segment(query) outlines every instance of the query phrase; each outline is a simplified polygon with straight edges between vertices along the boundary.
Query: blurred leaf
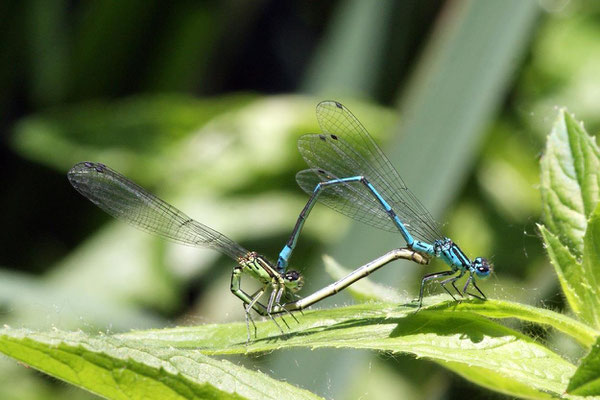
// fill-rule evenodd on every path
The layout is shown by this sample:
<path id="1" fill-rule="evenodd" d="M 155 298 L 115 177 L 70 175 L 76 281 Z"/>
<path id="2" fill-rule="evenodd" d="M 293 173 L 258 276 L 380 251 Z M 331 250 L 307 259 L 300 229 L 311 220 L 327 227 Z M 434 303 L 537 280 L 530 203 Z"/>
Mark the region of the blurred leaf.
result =
<path id="1" fill-rule="evenodd" d="M 445 233 L 456 243 L 469 243 L 469 252 L 476 255 L 489 254 L 492 249 L 495 242 L 493 227 L 490 227 L 490 222 L 485 216 L 482 204 L 473 202 L 467 200 L 459 203 L 453 211 L 448 221 L 449 226 L 445 229 Z M 486 283 L 482 284 L 485 288 Z"/>
<path id="2" fill-rule="evenodd" d="M 596 247 L 599 211 L 593 212 L 598 206 L 600 178 L 600 152 L 594 140 L 574 118 L 564 110 L 561 110 L 557 121 L 548 139 L 545 153 L 541 163 L 541 190 L 546 227 L 540 228 L 563 290 L 571 308 L 582 319 L 596 328 L 600 328 L 600 269 L 596 268 L 600 260 Z"/>
<path id="3" fill-rule="evenodd" d="M 313 349 L 324 347 L 367 349 L 398 353 L 407 353 L 433 360 L 472 381 L 500 392 L 520 397 L 545 398 L 562 394 L 575 367 L 550 350 L 530 338 L 470 311 L 461 311 L 454 301 L 415 313 L 415 305 L 400 305 L 383 303 L 369 304 L 307 312 L 300 317 L 300 326 L 292 325 L 292 332 L 282 336 L 271 321 L 264 321 L 257 324 L 260 337 L 247 346 L 245 345 L 246 329 L 244 324 L 211 325 L 133 332 L 117 336 L 117 338 L 142 342 L 150 346 L 174 347 L 180 349 L 195 349 L 209 355 L 243 354 L 298 347 L 307 347 Z M 506 313 L 519 319 L 519 312 L 506 308 Z M 486 307 L 486 303 L 472 302 L 471 307 Z M 436 299 L 427 298 L 426 305 L 430 306 Z"/>
<path id="4" fill-rule="evenodd" d="M 112 102 L 94 102 L 73 106 L 56 108 L 40 114 L 23 119 L 16 125 L 13 145 L 20 153 L 29 158 L 64 171 L 77 162 L 84 160 L 102 160 L 108 164 L 119 164 L 123 167 L 128 164 L 131 168 L 136 165 L 150 166 L 152 172 L 156 170 L 155 164 L 161 164 L 172 147 L 180 143 L 210 120 L 222 113 L 231 111 L 248 103 L 250 96 L 234 96 L 208 100 L 202 100 L 180 95 L 140 96 Z"/>
<path id="5" fill-rule="evenodd" d="M 417 69 L 402 97 L 402 112 L 406 117 L 398 129 L 405 133 L 402 142 L 396 141 L 394 146 L 389 152 L 413 192 L 420 196 L 433 215 L 438 215 L 462 186 L 485 134 L 485 129 L 506 93 L 517 60 L 521 58 L 531 35 L 531 31 L 539 12 L 539 7 L 535 2 L 512 1 L 460 1 L 447 3 L 426 50 L 422 56 Z M 406 171 L 418 171 L 410 175 Z"/>
<path id="6" fill-rule="evenodd" d="M 69 385 L 56 385 L 56 380 L 50 379 L 24 364 L 7 357 L 0 358 L 0 398 L 10 400 L 54 400 L 58 399 L 79 400 L 97 400 L 98 397 L 88 392 L 75 389 Z"/>
<path id="7" fill-rule="evenodd" d="M 428 398 L 419 394 L 424 386 L 435 385 L 437 390 L 440 386 L 440 382 L 436 380 L 435 374 L 430 374 L 431 379 L 426 379 L 419 381 L 412 379 L 411 372 L 407 373 L 399 374 L 398 369 L 405 371 L 399 364 L 401 360 L 395 359 L 393 364 L 381 357 L 374 359 L 368 363 L 355 366 L 349 373 L 353 374 L 349 378 L 350 384 L 339 398 L 344 399 L 366 399 L 389 400 L 408 399 L 415 400 Z M 420 361 L 409 359 L 403 359 L 402 362 L 417 363 Z"/>
<path id="8" fill-rule="evenodd" d="M 309 67 L 304 78 L 303 90 L 309 93 L 335 93 L 337 101 L 340 96 L 352 96 L 359 97 L 372 92 L 382 70 L 385 36 L 391 25 L 390 20 L 394 3 L 388 0 L 378 1 L 376 7 L 369 1 L 352 0 L 337 3 L 338 8 L 334 14 L 334 18 Z"/>
<path id="9" fill-rule="evenodd" d="M 536 157 L 537 147 L 525 145 L 526 139 L 529 133 L 519 125 L 501 120 L 496 122 L 482 152 L 476 172 L 477 181 L 489 201 L 493 203 L 494 209 L 510 222 L 520 222 L 540 213 L 541 208 L 537 186 L 539 185 L 539 165 Z"/>
<path id="10" fill-rule="evenodd" d="M 93 2 L 79 3 L 72 11 L 78 16 L 69 36 L 72 47 L 69 55 L 72 60 L 67 81 L 70 85 L 70 99 L 76 100 L 106 96 L 111 93 L 121 93 L 128 88 L 137 88 L 140 60 L 144 61 L 157 26 L 156 17 L 161 11 L 160 2 L 153 0 L 149 1 L 137 0 L 116 3 L 110 0 L 101 0 Z"/>
<path id="11" fill-rule="evenodd" d="M 4 270 L 0 270 L 0 306 L 8 311 L 2 315 L 2 322 L 23 326 L 47 329 L 51 327 L 59 326 L 64 329 L 75 329 L 80 328 L 95 332 L 97 329 L 120 331 L 142 326 L 151 327 L 162 326 L 166 323 L 162 318 L 143 310 L 137 305 L 106 296 L 102 296 L 101 291 L 86 291 L 79 287 L 66 287 L 66 285 L 57 285 L 37 277 L 17 273 Z"/>
<path id="12" fill-rule="evenodd" d="M 583 120 L 585 120 L 588 127 L 593 126 L 596 130 L 600 123 L 600 117 L 597 111 L 597 100 L 600 87 L 597 72 L 600 67 L 600 26 L 598 22 L 598 10 L 584 10 L 582 6 L 585 2 L 578 1 L 567 4 L 572 10 L 564 12 L 547 14 L 542 23 L 530 51 L 531 58 L 521 74 L 521 80 L 516 87 L 519 93 L 515 110 L 521 114 L 522 120 L 541 136 L 545 136 L 549 126 L 553 120 L 557 104 L 565 104 Z"/>
<path id="13" fill-rule="evenodd" d="M 74 163 L 86 160 L 104 162 L 142 185 L 149 182 L 156 184 L 166 179 L 170 185 L 194 184 L 239 191 L 244 185 L 253 186 L 255 192 L 268 182 L 273 182 L 269 188 L 281 189 L 279 177 L 292 174 L 300 165 L 301 157 L 297 154 L 296 139 L 300 134 L 317 131 L 318 127 L 314 114 L 315 100 L 309 97 L 295 96 L 275 96 L 260 98 L 249 95 L 236 95 L 213 99 L 195 99 L 188 96 L 142 96 L 111 102 L 97 102 L 54 109 L 22 120 L 16 126 L 12 144 L 23 156 L 66 172 Z M 387 109 L 359 103 L 359 108 L 365 112 L 367 121 L 371 123 L 376 138 L 394 122 L 394 113 Z M 288 187 L 295 187 L 291 181 Z"/>
<path id="14" fill-rule="evenodd" d="M 64 100 L 67 83 L 67 39 L 68 35 L 66 27 L 68 7 L 64 0 L 41 1 L 37 0 L 29 2 L 29 14 L 27 24 L 29 43 L 31 47 L 29 64 L 31 84 L 31 93 L 32 101 L 40 105 L 54 104 Z"/>
<path id="15" fill-rule="evenodd" d="M 79 332 L 68 333 L 60 331 L 38 332 L 22 329 L 0 328 L 0 351 L 39 370 L 108 399 L 223 399 L 319 399 L 315 395 L 286 383 L 278 382 L 259 372 L 248 370 L 224 360 L 218 361 L 205 356 L 194 350 L 184 351 L 169 347 L 152 347 L 142 342 L 120 339 L 108 336 L 89 336 Z"/>
<path id="16" fill-rule="evenodd" d="M 156 50 L 149 53 L 155 58 L 150 61 L 147 71 L 144 77 L 144 87 L 153 91 L 164 91 L 169 92 L 178 91 L 187 92 L 196 87 L 203 81 L 209 81 L 205 75 L 206 66 L 217 57 L 210 51 L 217 53 L 221 49 L 215 45 L 220 33 L 220 27 L 219 20 L 215 16 L 214 4 L 206 2 L 176 2 L 169 6 L 161 22 L 164 26 Z"/>
<path id="17" fill-rule="evenodd" d="M 600 338 L 596 341 L 589 354 L 582 359 L 579 366 L 570 381 L 567 390 L 568 393 L 581 396 L 600 396 Z"/>
<path id="18" fill-rule="evenodd" d="M 94 301 L 118 303 L 132 307 L 134 304 L 153 307 L 162 311 L 171 311 L 179 305 L 181 284 L 163 262 L 159 262 L 164 256 L 164 246 L 158 238 L 139 233 L 127 225 L 115 223 L 97 231 L 95 235 L 73 251 L 65 258 L 52 267 L 44 278 L 45 282 L 52 287 L 72 293 L 89 296 L 96 300 L 87 302 L 90 306 Z M 92 317 L 94 313 L 90 310 L 80 315 Z M 78 303 L 83 307 L 85 303 Z"/>

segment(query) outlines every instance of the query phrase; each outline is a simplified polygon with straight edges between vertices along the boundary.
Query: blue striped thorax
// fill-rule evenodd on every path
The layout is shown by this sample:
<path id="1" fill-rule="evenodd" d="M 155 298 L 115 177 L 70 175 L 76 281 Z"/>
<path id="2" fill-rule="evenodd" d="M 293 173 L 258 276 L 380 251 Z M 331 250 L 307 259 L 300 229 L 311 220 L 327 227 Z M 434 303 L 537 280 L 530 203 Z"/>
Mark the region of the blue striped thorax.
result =
<path id="1" fill-rule="evenodd" d="M 471 261 L 461 249 L 449 238 L 443 238 L 445 239 L 436 240 L 433 246 L 434 250 L 434 254 L 442 259 L 451 266 L 456 269 L 468 270 L 471 274 L 475 273 L 479 278 L 486 278 L 491 273 L 491 266 L 486 258 L 478 257 Z"/>

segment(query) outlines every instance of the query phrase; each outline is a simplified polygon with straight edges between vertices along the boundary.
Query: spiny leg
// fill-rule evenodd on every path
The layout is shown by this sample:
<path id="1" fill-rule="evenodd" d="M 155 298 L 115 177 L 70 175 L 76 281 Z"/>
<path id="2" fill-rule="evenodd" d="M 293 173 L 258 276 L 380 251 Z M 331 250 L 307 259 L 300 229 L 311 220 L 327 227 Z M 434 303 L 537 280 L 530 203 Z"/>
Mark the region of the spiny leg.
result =
<path id="1" fill-rule="evenodd" d="M 258 300 L 264 292 L 266 287 L 260 289 L 251 296 L 243 290 L 241 288 L 241 277 L 243 268 L 237 265 L 233 270 L 232 274 L 230 290 L 237 297 L 242 300 L 244 306 L 247 329 L 247 344 L 250 340 L 250 333 L 249 322 L 252 322 L 255 329 L 255 337 L 256 335 L 256 326 L 250 314 L 250 310 L 255 306 L 260 304 Z M 254 311 L 261 315 L 266 315 L 265 311 L 257 306 Z"/>
<path id="2" fill-rule="evenodd" d="M 275 305 L 283 309 L 284 312 L 286 313 L 291 317 L 299 324 L 299 320 L 293 315 L 293 313 L 283 307 L 282 306 L 280 302 L 281 298 L 285 291 L 285 287 L 284 284 L 279 284 L 281 285 L 276 296 L 275 301 Z"/>
<path id="3" fill-rule="evenodd" d="M 450 290 L 441 282 L 440 281 L 440 286 L 452 297 L 453 301 L 457 301 L 457 300 Z M 462 293 L 461 296 L 462 298 Z"/>
<path id="4" fill-rule="evenodd" d="M 266 286 L 262 287 L 257 290 L 252 294 L 249 296 L 253 299 L 257 298 L 257 295 L 259 299 L 265 291 L 266 290 Z M 258 302 L 254 303 L 260 305 L 266 309 L 266 307 L 260 303 Z M 260 292 L 260 296 L 259 294 Z"/>
<path id="5" fill-rule="evenodd" d="M 251 296 L 252 300 L 248 304 L 244 304 L 245 315 L 246 319 L 247 331 L 247 345 L 250 340 L 250 334 L 249 321 L 251 322 L 254 328 L 254 337 L 257 338 L 257 328 L 253 319 L 251 315 L 251 311 L 254 306 L 257 302 L 260 297 L 265 293 L 266 286 L 260 289 L 259 289 Z"/>
<path id="6" fill-rule="evenodd" d="M 267 315 L 274 324 L 275 324 L 282 334 L 284 334 L 285 333 L 281 326 L 279 325 L 275 319 L 272 314 L 268 313 Z M 282 320 L 286 325 L 289 329 L 289 327 L 286 321 L 282 318 L 281 318 Z"/>
<path id="7" fill-rule="evenodd" d="M 291 293 L 291 299 L 298 299 L 296 300 L 303 299 L 301 298 L 303 297 L 296 293 Z M 304 316 L 303 310 L 301 309 L 296 310 L 299 312 Z"/>
<path id="8" fill-rule="evenodd" d="M 445 276 L 451 275 L 455 273 L 455 271 L 451 270 L 440 272 L 429 274 L 425 276 L 424 276 L 421 282 L 420 292 L 419 299 L 419 306 L 417 311 L 421 309 L 422 305 L 423 298 L 424 286 L 427 281 L 435 279 L 444 276 Z M 456 300 L 454 297 L 445 286 L 442 286 L 451 296 L 454 300 Z"/>
<path id="9" fill-rule="evenodd" d="M 283 323 L 284 323 L 288 330 L 290 330 L 291 329 L 288 323 L 287 322 L 283 317 L 283 315 L 280 315 L 280 318 Z M 272 317 L 273 319 L 276 317 Z M 282 333 L 284 333 L 283 330 Z"/>
<path id="10" fill-rule="evenodd" d="M 459 291 L 455 284 L 455 282 L 460 278 L 458 277 L 455 278 L 450 281 L 452 286 L 458 294 L 462 297 L 464 297 L 462 292 Z"/>
<path id="11" fill-rule="evenodd" d="M 267 314 L 269 317 L 275 324 L 278 327 L 282 334 L 284 334 L 285 333 L 278 323 L 276 321 L 272 314 L 272 310 L 275 299 L 278 289 L 277 285 L 273 283 L 272 288 L 272 289 L 267 306 Z M 288 329 L 290 329 L 290 328 L 287 322 L 282 316 L 281 319 Z"/>
<path id="12" fill-rule="evenodd" d="M 459 275 L 444 280 L 440 282 L 441 286 L 445 288 L 446 283 L 451 283 L 452 286 L 461 297 L 463 297 L 463 293 L 459 291 L 455 284 L 456 281 L 461 278 L 464 274 L 464 270 L 461 270 Z M 454 296 L 450 295 L 454 298 Z"/>
<path id="13" fill-rule="evenodd" d="M 475 280 L 471 274 L 467 280 L 467 281 L 463 290 L 463 293 L 467 294 L 480 300 L 485 301 L 487 298 L 484 293 L 480 290 L 476 284 Z M 481 297 L 478 295 L 468 292 L 467 293 L 468 285 L 472 282 L 472 286 L 481 294 Z"/>
<path id="14" fill-rule="evenodd" d="M 246 308 L 246 312 L 249 312 L 254 306 L 257 302 L 259 298 L 263 295 L 267 287 L 268 286 L 266 286 L 262 288 L 257 290 L 251 297 L 251 301 L 247 304 Z"/>
<path id="15" fill-rule="evenodd" d="M 296 323 L 300 324 L 299 320 L 296 318 L 292 312 L 284 308 L 283 307 L 284 312 L 295 320 Z"/>
<path id="16" fill-rule="evenodd" d="M 246 345 L 248 345 L 251 339 L 250 329 L 250 325 L 249 322 L 251 322 L 254 329 L 254 336 L 256 339 L 257 335 L 257 329 L 256 325 L 245 304 L 243 304 L 245 315 L 247 330 L 247 338 Z"/>

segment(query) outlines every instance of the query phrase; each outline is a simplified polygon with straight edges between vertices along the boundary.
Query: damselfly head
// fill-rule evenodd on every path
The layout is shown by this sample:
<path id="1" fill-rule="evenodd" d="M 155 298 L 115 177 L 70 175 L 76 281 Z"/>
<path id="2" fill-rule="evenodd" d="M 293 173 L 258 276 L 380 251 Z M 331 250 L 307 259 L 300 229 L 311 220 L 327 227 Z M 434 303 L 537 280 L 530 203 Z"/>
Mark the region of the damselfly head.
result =
<path id="1" fill-rule="evenodd" d="M 284 273 L 283 277 L 285 284 L 285 286 L 293 292 L 300 290 L 303 286 L 304 280 L 303 276 L 298 272 L 294 270 L 291 270 Z"/>
<path id="2" fill-rule="evenodd" d="M 473 260 L 472 265 L 474 271 L 478 278 L 482 278 L 482 279 L 486 278 L 490 275 L 493 270 L 493 267 L 486 258 L 478 257 Z"/>

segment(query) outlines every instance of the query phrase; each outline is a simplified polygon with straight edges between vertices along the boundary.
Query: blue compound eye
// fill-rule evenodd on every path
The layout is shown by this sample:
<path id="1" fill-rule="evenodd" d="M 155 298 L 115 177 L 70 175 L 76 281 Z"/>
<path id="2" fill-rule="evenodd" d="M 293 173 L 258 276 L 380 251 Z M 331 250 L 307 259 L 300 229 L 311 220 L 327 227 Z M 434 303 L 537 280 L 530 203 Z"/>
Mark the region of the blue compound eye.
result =
<path id="1" fill-rule="evenodd" d="M 475 272 L 477 276 L 481 278 L 485 278 L 489 276 L 492 270 L 492 267 L 490 263 L 489 263 L 487 259 L 480 257 L 478 257 L 474 259 L 473 264 L 474 269 L 475 267 Z"/>

